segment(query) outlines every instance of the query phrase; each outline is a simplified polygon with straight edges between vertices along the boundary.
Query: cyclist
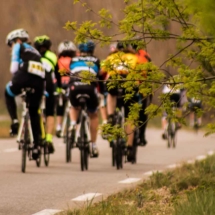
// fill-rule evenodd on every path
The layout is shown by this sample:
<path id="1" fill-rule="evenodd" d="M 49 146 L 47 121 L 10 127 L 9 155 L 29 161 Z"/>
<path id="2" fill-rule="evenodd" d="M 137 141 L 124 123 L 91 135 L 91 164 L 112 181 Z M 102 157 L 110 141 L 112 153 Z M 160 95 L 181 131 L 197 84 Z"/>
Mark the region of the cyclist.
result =
<path id="1" fill-rule="evenodd" d="M 107 74 L 106 71 L 102 70 L 103 66 L 102 66 L 105 61 L 105 60 L 101 62 L 101 76 L 100 74 L 99 79 L 102 81 L 100 82 L 99 83 L 99 88 L 101 93 L 100 94 L 100 113 L 102 118 L 103 124 L 106 124 L 108 120 L 107 113 L 107 89 L 106 84 L 105 82 L 107 78 Z M 116 49 L 117 43 L 111 43 L 109 47 L 109 55 L 110 55 L 116 51 Z M 105 138 L 107 137 L 103 136 L 104 139 L 107 139 Z"/>
<path id="2" fill-rule="evenodd" d="M 61 73 L 62 74 L 61 79 L 62 89 L 64 89 L 66 91 L 68 88 L 69 83 L 70 79 L 70 65 L 72 58 L 76 56 L 76 51 L 77 49 L 74 43 L 68 40 L 64 40 L 66 41 L 61 42 L 58 47 L 58 62 L 57 66 L 60 74 Z M 63 104 L 61 105 L 60 106 L 58 101 L 57 106 L 57 119 L 56 136 L 59 137 L 60 137 L 61 130 L 62 126 L 62 119 L 64 114 L 65 108 L 65 106 L 67 98 L 64 95 L 63 100 Z"/>
<path id="3" fill-rule="evenodd" d="M 121 43 L 122 42 L 118 42 L 116 50 L 107 57 L 106 62 L 107 68 L 104 64 L 104 66 L 103 70 L 108 72 L 109 77 L 110 79 L 112 78 L 112 74 L 119 74 L 125 77 L 126 77 L 129 72 L 129 70 L 134 70 L 136 67 L 138 63 L 138 58 L 135 53 L 133 49 L 130 45 Z M 116 87 L 114 88 L 108 89 L 107 103 L 108 121 L 109 123 L 113 125 L 114 123 L 114 113 L 116 108 L 117 100 L 118 88 Z M 133 159 L 132 148 L 133 143 L 134 135 L 133 129 L 131 124 L 127 124 L 126 129 L 126 133 L 128 134 L 127 143 L 127 157 L 128 161 L 132 161 Z M 124 103 L 125 117 L 126 119 L 128 116 L 129 112 L 129 108 L 134 102 L 138 102 L 138 98 L 136 94 L 136 92 L 133 97 Z M 125 89 L 123 89 L 123 95 L 125 95 Z"/>
<path id="4" fill-rule="evenodd" d="M 175 105 L 180 111 L 181 105 L 181 90 L 179 88 L 173 87 L 169 85 L 165 84 L 162 91 L 163 94 L 169 94 L 170 96 L 170 100 L 172 103 L 173 101 Z M 166 128 L 167 130 L 167 119 L 166 121 L 167 113 L 165 112 L 164 111 L 163 116 L 161 120 L 163 133 L 162 132 L 162 137 L 164 140 L 167 139 Z M 178 130 L 181 126 L 180 123 L 177 123 L 177 128 Z"/>
<path id="5" fill-rule="evenodd" d="M 202 102 L 201 100 L 197 99 L 194 97 L 190 98 L 188 98 L 188 103 L 189 101 L 188 107 L 190 111 L 189 120 L 190 122 L 190 126 L 193 127 L 195 126 L 194 118 L 195 118 L 194 116 L 195 112 L 198 112 L 198 110 L 202 110 L 203 109 Z M 202 122 L 202 117 L 200 117 L 202 116 L 198 117 L 196 124 L 197 122 L 197 126 L 201 126 Z"/>
<path id="6" fill-rule="evenodd" d="M 11 48 L 12 52 L 12 56 L 11 60 L 10 71 L 13 75 L 12 79 L 6 86 L 5 95 L 6 105 L 12 121 L 10 133 L 12 135 L 17 135 L 19 126 L 17 114 L 17 108 L 15 100 L 15 96 L 19 95 L 22 91 L 22 89 L 28 88 L 32 88 L 34 91 L 29 99 L 29 111 L 34 140 L 34 147 L 32 155 L 33 159 L 37 159 L 39 155 L 38 146 L 40 145 L 41 137 L 40 116 L 38 112 L 44 90 L 44 84 L 45 72 L 42 65 L 41 60 L 41 56 L 39 52 L 34 48 L 28 44 L 29 36 L 28 32 L 24 29 L 16 29 L 8 34 L 6 40 L 6 44 Z"/>
<path id="7" fill-rule="evenodd" d="M 53 81 L 53 78 L 56 77 L 59 91 L 61 90 L 61 85 L 60 74 L 58 73 L 57 66 L 57 56 L 51 51 L 50 50 L 52 44 L 50 39 L 47 35 L 44 35 L 40 36 L 36 36 L 34 40 L 34 44 L 35 48 L 39 51 L 42 56 L 42 62 L 46 72 L 45 78 L 46 82 L 46 90 L 48 94 L 47 98 L 46 99 L 46 108 L 45 112 L 46 118 L 46 142 L 48 143 L 49 149 L 49 153 L 54 153 L 54 148 L 52 136 L 53 131 L 54 127 L 54 118 L 55 100 L 54 93 L 55 89 Z"/>
<path id="8" fill-rule="evenodd" d="M 139 134 L 140 141 L 139 144 L 141 146 L 145 146 L 147 143 L 145 136 L 146 127 L 147 127 L 148 116 L 149 115 L 145 114 L 145 110 L 149 104 L 150 104 L 152 100 L 152 96 L 151 95 L 143 98 L 143 96 L 139 95 L 140 102 L 142 105 L 142 106 L 141 110 L 139 114 L 140 114 L 139 121 L 140 119 L 139 127 L 140 125 Z M 138 63 L 142 64 L 143 63 L 151 62 L 151 58 L 150 56 L 145 50 L 141 49 L 138 48 L 138 45 L 134 44 L 132 44 L 132 47 L 135 51 L 138 58 Z"/>
<path id="9" fill-rule="evenodd" d="M 87 102 L 87 107 L 90 120 L 91 144 L 91 149 L 90 153 L 91 157 L 98 157 L 99 154 L 98 149 L 96 144 L 98 124 L 99 124 L 98 115 L 98 111 L 97 111 L 99 103 L 98 100 L 97 82 L 93 82 L 89 84 L 81 82 L 79 74 L 83 71 L 87 71 L 92 74 L 94 74 L 97 78 L 100 70 L 100 60 L 94 56 L 93 57 L 95 46 L 94 42 L 88 40 L 87 42 L 79 44 L 78 48 L 80 52 L 80 56 L 73 58 L 70 65 L 71 74 L 70 89 L 70 101 L 72 106 L 70 114 L 71 116 L 71 124 L 70 128 L 71 132 L 71 138 L 74 139 L 75 130 L 80 109 L 79 106 L 80 106 L 77 97 L 78 94 L 86 94 L 91 98 Z"/>

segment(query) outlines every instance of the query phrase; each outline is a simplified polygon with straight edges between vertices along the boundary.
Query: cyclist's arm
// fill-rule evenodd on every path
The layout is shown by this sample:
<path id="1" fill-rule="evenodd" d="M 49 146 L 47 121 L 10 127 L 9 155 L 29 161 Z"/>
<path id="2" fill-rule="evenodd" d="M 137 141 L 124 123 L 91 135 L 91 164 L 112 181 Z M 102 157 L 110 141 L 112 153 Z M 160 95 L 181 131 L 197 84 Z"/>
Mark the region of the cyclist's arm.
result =
<path id="1" fill-rule="evenodd" d="M 54 74 L 55 72 L 55 77 L 57 81 L 57 84 L 58 88 L 62 88 L 61 77 L 60 72 L 59 74 L 59 70 L 58 63 L 55 67 Z"/>
<path id="2" fill-rule="evenodd" d="M 17 43 L 15 44 L 14 45 L 12 49 L 12 54 L 10 68 L 10 72 L 13 74 L 17 72 L 18 71 L 20 62 L 21 62 L 20 55 L 21 44 Z"/>

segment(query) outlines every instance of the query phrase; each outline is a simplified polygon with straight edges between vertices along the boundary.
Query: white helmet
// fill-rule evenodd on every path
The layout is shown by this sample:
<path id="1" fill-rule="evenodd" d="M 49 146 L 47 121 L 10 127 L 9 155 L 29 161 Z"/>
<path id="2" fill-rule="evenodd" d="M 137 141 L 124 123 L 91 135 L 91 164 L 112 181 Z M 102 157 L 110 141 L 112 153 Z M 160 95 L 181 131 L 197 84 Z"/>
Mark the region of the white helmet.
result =
<path id="1" fill-rule="evenodd" d="M 29 35 L 27 31 L 23 29 L 17 29 L 13 31 L 8 34 L 6 38 L 6 43 L 9 47 L 10 46 L 12 41 L 17 38 L 28 39 L 29 37 Z"/>
<path id="2" fill-rule="evenodd" d="M 58 47 L 58 52 L 59 54 L 63 52 L 64 51 L 76 51 L 77 49 L 74 43 L 70 41 L 64 40 L 66 41 L 61 42 Z"/>
<path id="3" fill-rule="evenodd" d="M 117 43 L 113 43 L 111 44 L 110 44 L 109 48 L 109 52 L 112 53 L 115 51 L 116 51 L 117 45 Z"/>

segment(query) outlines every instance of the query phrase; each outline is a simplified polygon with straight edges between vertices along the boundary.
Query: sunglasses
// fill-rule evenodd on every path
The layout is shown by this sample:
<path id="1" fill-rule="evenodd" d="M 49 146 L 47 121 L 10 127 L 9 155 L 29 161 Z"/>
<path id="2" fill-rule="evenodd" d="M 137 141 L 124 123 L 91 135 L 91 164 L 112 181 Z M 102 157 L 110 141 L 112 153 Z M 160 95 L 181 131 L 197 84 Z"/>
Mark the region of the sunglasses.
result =
<path id="1" fill-rule="evenodd" d="M 13 47 L 12 46 L 14 42 L 15 41 L 9 41 L 8 44 L 9 47 Z"/>

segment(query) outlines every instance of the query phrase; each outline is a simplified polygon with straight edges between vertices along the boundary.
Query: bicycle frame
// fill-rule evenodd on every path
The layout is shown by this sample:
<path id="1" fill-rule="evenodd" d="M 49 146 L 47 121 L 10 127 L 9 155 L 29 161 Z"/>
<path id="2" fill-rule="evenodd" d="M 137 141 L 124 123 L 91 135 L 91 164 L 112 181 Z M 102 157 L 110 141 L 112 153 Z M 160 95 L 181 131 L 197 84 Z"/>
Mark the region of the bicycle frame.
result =
<path id="1" fill-rule="evenodd" d="M 26 118 L 26 117 L 29 113 L 28 112 L 28 108 L 26 106 L 26 102 L 23 97 L 22 101 L 23 109 L 22 114 L 22 118 L 18 133 L 17 140 L 18 143 L 21 143 L 22 139 L 21 140 L 22 136 L 22 133 Z M 30 141 L 32 144 L 34 140 L 32 131 L 30 118 L 28 118 L 28 123 L 27 121 L 28 125 L 30 139 Z M 23 96 L 26 96 L 26 94 L 23 94 Z"/>
<path id="2" fill-rule="evenodd" d="M 85 109 L 82 109 L 80 113 L 81 119 L 80 117 L 80 122 L 81 122 L 83 121 L 81 120 L 85 117 L 84 127 L 89 141 L 90 139 L 91 141 L 91 136 L 89 128 L 90 123 L 89 122 L 89 118 L 87 113 Z M 80 132 L 81 126 L 79 122 L 79 124 L 77 126 L 75 138 L 75 143 L 77 143 L 78 139 L 79 136 L 80 138 Z"/>
<path id="3" fill-rule="evenodd" d="M 62 129 L 60 135 L 62 137 L 64 137 L 65 132 L 67 123 L 67 118 L 69 117 L 70 118 L 69 112 L 70 113 L 71 104 L 69 100 L 67 98 L 66 104 L 66 108 L 63 118 Z"/>

